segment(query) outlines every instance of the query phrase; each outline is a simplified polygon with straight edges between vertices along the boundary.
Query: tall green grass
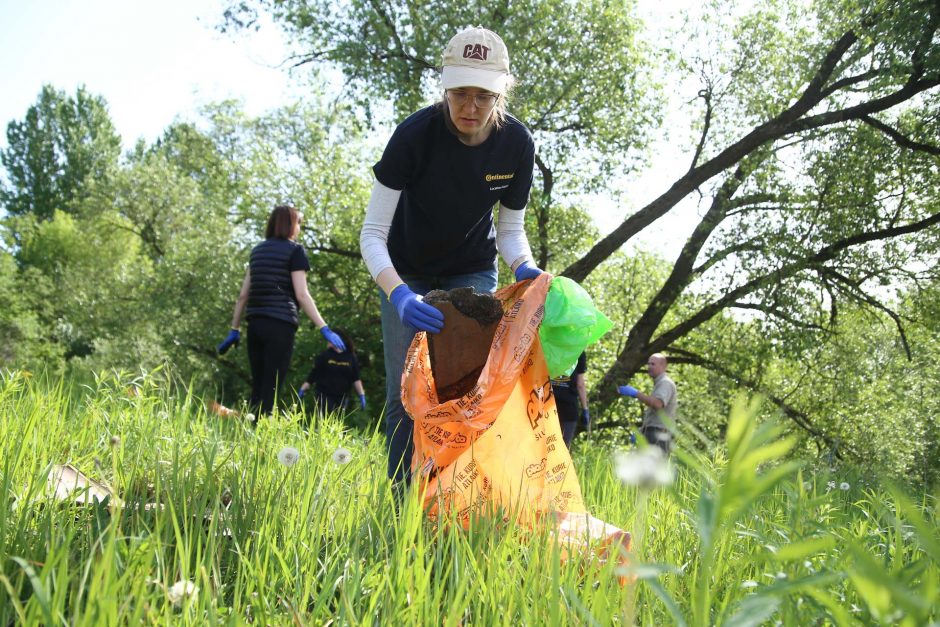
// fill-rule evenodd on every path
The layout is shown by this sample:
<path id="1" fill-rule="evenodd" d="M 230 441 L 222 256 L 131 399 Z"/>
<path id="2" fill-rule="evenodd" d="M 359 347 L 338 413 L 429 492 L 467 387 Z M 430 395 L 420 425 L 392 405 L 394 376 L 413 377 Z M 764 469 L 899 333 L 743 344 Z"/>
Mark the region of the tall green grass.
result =
<path id="1" fill-rule="evenodd" d="M 594 515 L 635 533 L 631 586 L 618 585 L 618 564 L 587 558 L 564 558 L 548 527 L 523 530 L 496 517 L 478 516 L 468 532 L 446 521 L 428 522 L 412 492 L 399 501 L 385 479 L 383 435 L 347 431 L 336 417 L 327 417 L 306 432 L 299 413 L 284 413 L 256 424 L 207 415 L 199 398 L 157 376 L 108 376 L 76 392 L 61 382 L 37 381 L 17 371 L 0 377 L 0 625 L 13 624 L 377 624 L 478 625 L 645 624 L 731 625 L 786 624 L 926 624 L 940 620 L 936 602 L 940 561 L 936 498 L 925 494 L 911 495 L 887 483 L 865 486 L 845 475 L 814 474 L 785 458 L 790 445 L 773 424 L 756 425 L 754 407 L 739 403 L 730 419 L 726 443 L 679 456 L 676 484 L 652 491 L 624 486 L 616 477 L 609 452 L 579 440 L 573 452 L 586 502 Z M 69 463 L 111 487 L 118 496 L 89 506 L 56 501 L 46 484 L 53 464 Z M 296 447 L 300 457 L 292 467 L 278 463 L 279 450 Z M 338 446 L 352 451 L 349 464 L 332 461 Z"/>

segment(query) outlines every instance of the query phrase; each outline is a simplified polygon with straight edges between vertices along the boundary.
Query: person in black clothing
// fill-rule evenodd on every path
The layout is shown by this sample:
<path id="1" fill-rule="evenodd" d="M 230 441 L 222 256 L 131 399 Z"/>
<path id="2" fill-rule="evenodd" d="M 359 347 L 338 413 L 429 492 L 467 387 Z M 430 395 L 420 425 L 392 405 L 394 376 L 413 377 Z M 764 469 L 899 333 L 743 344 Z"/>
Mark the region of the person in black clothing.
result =
<path id="1" fill-rule="evenodd" d="M 346 350 L 342 351 L 332 344 L 317 356 L 313 367 L 298 391 L 299 398 L 303 399 L 312 385 L 315 390 L 315 402 L 317 411 L 321 413 L 330 413 L 344 410 L 347 404 L 349 388 L 353 387 L 358 395 L 360 408 L 365 410 L 366 400 L 358 363 L 353 342 L 343 330 L 335 329 L 345 345 Z"/>
<path id="2" fill-rule="evenodd" d="M 476 26 L 455 34 L 442 52 L 441 100 L 416 112 L 398 125 L 373 170 L 375 181 L 360 236 L 363 259 L 380 292 L 386 387 L 385 421 L 389 478 L 396 482 L 409 482 L 413 445 L 413 423 L 402 405 L 400 385 L 408 348 L 417 332 L 437 333 L 444 327 L 443 313 L 423 301 L 423 295 L 433 289 L 473 288 L 478 293 L 494 293 L 497 286 L 497 250 L 518 281 L 537 278 L 543 271 L 536 267 L 524 230 L 524 215 L 534 175 L 535 142 L 528 128 L 506 110 L 512 84 L 508 48 L 495 32 Z"/>
<path id="3" fill-rule="evenodd" d="M 248 322 L 248 352 L 251 375 L 251 388 L 250 407 L 259 413 L 269 413 L 273 408 L 278 386 L 285 380 L 293 348 L 298 322 L 298 309 L 302 309 L 329 343 L 344 351 L 345 347 L 339 336 L 330 330 L 321 316 L 307 288 L 306 273 L 311 268 L 303 247 L 296 242 L 301 227 L 303 215 L 294 207 L 283 205 L 274 208 L 268 219 L 264 241 L 252 248 L 249 264 L 235 306 L 229 335 L 216 348 L 221 355 L 240 342 L 240 321 L 244 311 Z"/>
<path id="4" fill-rule="evenodd" d="M 585 379 L 586 367 L 586 354 L 582 352 L 570 376 L 563 376 L 551 379 L 552 391 L 555 398 L 560 423 L 565 444 L 569 449 L 577 430 L 579 416 L 581 418 L 586 429 L 590 424 L 590 416 L 587 403 L 587 396 Z M 578 408 L 579 400 L 581 407 L 580 413 Z"/>

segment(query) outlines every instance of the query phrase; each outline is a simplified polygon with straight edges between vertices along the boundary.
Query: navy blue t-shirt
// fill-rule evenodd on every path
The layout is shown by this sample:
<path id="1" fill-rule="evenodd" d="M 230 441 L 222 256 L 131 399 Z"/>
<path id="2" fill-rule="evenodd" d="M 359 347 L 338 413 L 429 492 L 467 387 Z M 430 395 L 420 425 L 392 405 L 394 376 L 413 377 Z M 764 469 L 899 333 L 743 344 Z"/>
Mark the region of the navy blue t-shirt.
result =
<path id="1" fill-rule="evenodd" d="M 411 115 L 397 127 L 380 160 L 373 168 L 376 178 L 382 185 L 402 192 L 392 223 L 388 241 L 389 254 L 396 270 L 403 275 L 450 276 L 495 268 L 496 250 L 492 209 L 498 202 L 510 209 L 524 209 L 533 180 L 534 142 L 529 130 L 514 117 L 508 116 L 502 128 L 494 129 L 486 140 L 478 146 L 466 146 L 448 129 L 444 117 L 446 113 L 440 105 L 432 105 Z"/>
<path id="2" fill-rule="evenodd" d="M 298 324 L 298 302 L 293 287 L 291 273 L 298 270 L 310 271 L 309 261 L 301 244 L 282 238 L 271 238 L 263 241 L 252 249 L 249 262 L 250 286 L 246 314 L 246 319 L 250 320 L 261 317 L 267 317 L 285 321 L 295 326 Z"/>

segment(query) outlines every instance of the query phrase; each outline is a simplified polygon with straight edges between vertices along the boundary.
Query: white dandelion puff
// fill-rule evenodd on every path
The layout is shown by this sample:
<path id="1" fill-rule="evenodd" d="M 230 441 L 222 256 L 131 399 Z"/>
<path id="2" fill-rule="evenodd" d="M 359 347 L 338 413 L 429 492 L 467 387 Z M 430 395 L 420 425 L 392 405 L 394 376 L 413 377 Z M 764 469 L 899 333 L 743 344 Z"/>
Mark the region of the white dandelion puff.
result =
<path id="1" fill-rule="evenodd" d="M 255 414 L 251 413 L 247 413 L 246 416 L 246 420 L 250 422 L 255 422 L 256 418 Z"/>
<path id="2" fill-rule="evenodd" d="M 178 605 L 184 600 L 189 597 L 195 596 L 198 592 L 198 588 L 193 582 L 186 580 L 180 580 L 171 586 L 167 591 L 168 598 L 174 605 Z"/>
<path id="3" fill-rule="evenodd" d="M 619 479 L 627 485 L 632 485 L 644 489 L 648 489 L 671 484 L 674 480 L 675 472 L 660 448 L 654 446 L 615 455 L 615 472 Z"/>
<path id="4" fill-rule="evenodd" d="M 290 447 L 284 447 L 279 452 L 277 457 L 279 462 L 286 467 L 290 467 L 297 463 L 299 459 L 299 452 L 296 448 Z"/>
<path id="5" fill-rule="evenodd" d="M 342 447 L 338 447 L 332 454 L 332 461 L 338 465 L 344 465 L 350 462 L 352 458 L 352 453 L 347 449 Z"/>
<path id="6" fill-rule="evenodd" d="M 850 486 L 850 484 L 846 482 L 842 482 L 839 486 L 840 490 L 845 491 L 849 490 Z"/>
<path id="7" fill-rule="evenodd" d="M 758 582 L 751 580 L 747 580 L 743 582 L 742 581 L 741 587 L 745 589 L 749 589 L 758 587 L 759 586 Z"/>

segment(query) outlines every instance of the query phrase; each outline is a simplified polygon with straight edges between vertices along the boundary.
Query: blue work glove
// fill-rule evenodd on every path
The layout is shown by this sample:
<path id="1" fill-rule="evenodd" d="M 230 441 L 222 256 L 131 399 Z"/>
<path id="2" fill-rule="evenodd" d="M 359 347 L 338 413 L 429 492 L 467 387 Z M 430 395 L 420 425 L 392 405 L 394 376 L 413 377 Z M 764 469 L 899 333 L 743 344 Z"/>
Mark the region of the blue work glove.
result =
<path id="1" fill-rule="evenodd" d="M 434 333 L 440 332 L 444 323 L 444 314 L 434 307 L 428 305 L 405 284 L 401 284 L 394 289 L 388 299 L 395 308 L 402 322 L 406 325 L 418 331 L 424 331 Z"/>
<path id="2" fill-rule="evenodd" d="M 360 404 L 360 408 L 364 410 L 366 407 L 366 398 L 365 394 L 360 394 L 359 397 Z"/>
<path id="3" fill-rule="evenodd" d="M 590 426 L 591 419 L 589 409 L 587 408 L 583 408 L 581 413 L 581 417 L 584 427 L 586 428 Z"/>
<path id="4" fill-rule="evenodd" d="M 298 388 L 297 394 L 299 399 L 303 399 L 305 394 L 306 389 L 300 388 L 299 390 Z"/>
<path id="5" fill-rule="evenodd" d="M 541 275 L 543 271 L 527 260 L 515 269 L 514 273 L 517 282 L 528 279 L 534 279 Z"/>
<path id="6" fill-rule="evenodd" d="M 338 334 L 329 329 L 328 325 L 325 325 L 319 329 L 325 340 L 335 346 L 340 352 L 344 352 L 346 348 L 344 343 Z"/>
<path id="7" fill-rule="evenodd" d="M 622 385 L 617 387 L 619 395 L 629 396 L 635 398 L 637 397 L 638 391 L 635 387 L 628 385 Z"/>
<path id="8" fill-rule="evenodd" d="M 233 345 L 237 347 L 240 341 L 240 331 L 237 329 L 231 329 L 226 337 L 217 347 L 217 351 L 220 355 L 224 355 Z"/>

